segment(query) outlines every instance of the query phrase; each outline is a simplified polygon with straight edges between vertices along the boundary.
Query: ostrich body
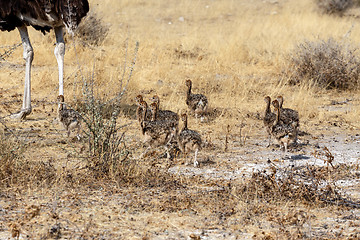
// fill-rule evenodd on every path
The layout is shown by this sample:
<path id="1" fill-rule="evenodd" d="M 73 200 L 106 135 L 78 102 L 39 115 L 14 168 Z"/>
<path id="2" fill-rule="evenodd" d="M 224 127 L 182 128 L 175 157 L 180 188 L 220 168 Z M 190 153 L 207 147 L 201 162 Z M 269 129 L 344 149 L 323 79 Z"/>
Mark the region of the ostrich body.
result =
<path id="1" fill-rule="evenodd" d="M 271 143 L 271 131 L 274 123 L 276 119 L 276 115 L 275 114 L 271 112 L 270 103 L 271 105 L 271 98 L 268 96 L 267 95 L 264 99 L 266 103 L 266 106 L 264 115 L 263 120 L 265 128 L 268 134 L 268 143 L 267 147 L 269 147 Z"/>
<path id="2" fill-rule="evenodd" d="M 199 150 L 201 150 L 201 146 L 202 142 L 201 137 L 199 133 L 193 130 L 188 129 L 187 124 L 187 114 L 183 114 L 181 115 L 181 119 L 183 122 L 183 127 L 181 131 L 177 137 L 180 150 L 184 153 L 188 152 L 189 151 L 195 151 L 194 160 L 194 167 L 198 167 L 199 164 L 197 160 L 197 155 Z"/>
<path id="3" fill-rule="evenodd" d="M 281 119 L 284 123 L 288 123 L 295 122 L 299 125 L 299 113 L 295 110 L 288 108 L 283 108 L 283 106 L 282 106 L 284 101 L 282 96 L 278 96 L 277 99 L 281 113 Z"/>
<path id="4" fill-rule="evenodd" d="M 63 29 L 65 26 L 69 33 L 73 33 L 79 24 L 82 18 L 86 15 L 89 10 L 89 5 L 87 0 L 4 0 L 0 0 L 0 30 L 5 31 L 11 31 L 16 28 L 19 30 L 24 50 L 23 57 L 26 63 L 25 68 L 25 78 L 23 102 L 22 107 L 19 113 L 11 116 L 15 118 L 25 119 L 32 111 L 31 102 L 31 68 L 34 55 L 33 49 L 28 35 L 27 26 L 31 26 L 40 31 L 44 34 L 54 28 L 56 39 L 56 44 L 54 52 L 57 60 L 59 72 L 59 95 L 64 95 L 63 85 L 63 71 L 64 65 L 65 43 L 63 37 Z"/>
<path id="5" fill-rule="evenodd" d="M 171 132 L 175 133 L 176 129 L 177 129 L 173 122 L 171 121 L 166 120 L 162 119 L 159 119 L 159 111 L 158 106 L 156 102 L 152 102 L 154 103 L 150 104 L 151 119 L 152 122 L 157 124 L 162 128 L 166 129 L 170 129 L 171 131 Z"/>
<path id="6" fill-rule="evenodd" d="M 156 118 L 156 106 L 150 105 L 152 112 L 152 117 L 150 121 L 146 121 L 147 109 L 147 104 L 145 101 L 141 101 L 140 104 L 142 108 L 142 112 L 141 125 L 142 133 L 145 137 L 144 142 L 149 145 L 147 149 L 141 155 L 141 157 L 145 155 L 150 149 L 163 145 L 166 149 L 167 157 L 170 158 L 170 156 L 167 145 L 170 143 L 174 135 L 174 131 L 172 129 L 166 122 L 162 121 L 158 121 Z"/>
<path id="7" fill-rule="evenodd" d="M 294 122 L 287 124 L 281 121 L 281 114 L 280 105 L 278 101 L 279 100 L 274 100 L 272 103 L 275 109 L 276 115 L 276 120 L 275 120 L 271 129 L 271 133 L 274 137 L 279 143 L 281 147 L 283 147 L 285 152 L 287 152 L 288 144 L 289 146 L 290 141 L 295 139 L 296 135 L 296 123 Z"/>
<path id="8" fill-rule="evenodd" d="M 156 103 L 158 109 L 156 110 L 157 112 L 156 120 L 157 118 L 157 120 L 169 122 L 169 124 L 176 128 L 177 130 L 179 122 L 179 118 L 178 114 L 172 111 L 168 110 L 160 110 L 160 98 L 156 95 L 151 98 L 151 101 L 152 99 L 153 103 Z"/>
<path id="9" fill-rule="evenodd" d="M 298 131 L 300 124 L 298 111 L 288 108 L 283 108 L 282 106 L 284 101 L 282 96 L 278 96 L 277 98 L 277 102 L 278 101 L 281 114 L 281 121 L 285 123 L 285 124 L 289 124 L 293 125 L 296 129 L 296 135 L 294 139 L 294 143 L 296 143 L 297 139 Z"/>
<path id="10" fill-rule="evenodd" d="M 63 125 L 67 132 L 67 137 L 69 137 L 72 129 L 77 129 L 77 137 L 79 141 L 80 139 L 80 134 L 79 136 L 81 124 L 80 121 L 80 116 L 77 112 L 72 109 L 68 109 L 64 106 L 65 104 L 63 95 L 59 95 L 57 98 L 58 104 L 59 102 L 58 109 L 58 118 L 59 120 Z"/>
<path id="11" fill-rule="evenodd" d="M 189 78 L 186 82 L 187 90 L 186 103 L 191 111 L 194 112 L 195 112 L 195 116 L 197 119 L 198 115 L 202 115 L 206 112 L 208 105 L 208 101 L 206 96 L 202 94 L 193 94 L 191 91 L 192 87 L 192 83 L 190 79 Z M 201 117 L 201 120 L 203 120 L 203 117 Z"/>

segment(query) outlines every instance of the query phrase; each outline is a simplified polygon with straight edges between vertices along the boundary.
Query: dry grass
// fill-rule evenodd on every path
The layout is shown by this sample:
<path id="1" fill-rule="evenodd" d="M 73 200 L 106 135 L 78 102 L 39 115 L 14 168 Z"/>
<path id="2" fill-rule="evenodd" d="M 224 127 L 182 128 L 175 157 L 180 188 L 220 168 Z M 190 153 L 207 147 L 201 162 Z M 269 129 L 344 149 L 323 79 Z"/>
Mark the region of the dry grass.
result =
<path id="1" fill-rule="evenodd" d="M 325 41 L 313 42 L 307 41 L 298 45 L 294 53 L 290 58 L 289 70 L 290 72 L 290 84 L 298 84 L 304 81 L 311 81 L 311 83 L 307 83 L 326 89 L 333 89 L 333 88 L 342 90 L 347 89 L 357 89 L 360 83 L 358 75 L 360 71 L 359 64 L 359 60 L 357 56 L 357 49 L 346 42 L 346 38 L 339 42 L 332 38 Z"/>
<path id="2" fill-rule="evenodd" d="M 189 127 L 200 132 L 208 145 L 200 154 L 212 168 L 236 169 L 247 160 L 229 164 L 228 160 L 255 149 L 247 149 L 248 141 L 256 139 L 259 143 L 267 137 L 262 132 L 261 116 L 264 108 L 263 96 L 284 95 L 286 106 L 298 110 L 301 117 L 301 130 L 319 137 L 327 126 L 337 122 L 343 131 L 353 132 L 359 129 L 358 116 L 360 112 L 359 89 L 347 89 L 340 93 L 336 90 L 322 89 L 314 86 L 309 77 L 295 86 L 288 84 L 292 77 L 287 75 L 288 57 L 300 43 L 344 38 L 344 34 L 351 43 L 360 41 L 360 29 L 353 25 L 354 18 L 318 14 L 315 1 L 232 1 L 186 1 L 94 0 L 90 2 L 97 24 L 91 31 L 95 33 L 95 45 L 82 44 L 83 40 L 68 38 L 65 59 L 65 91 L 68 103 L 89 119 L 100 117 L 89 112 L 96 109 L 95 114 L 105 113 L 99 119 L 84 126 L 85 136 L 81 142 L 64 139 L 59 127 L 52 122 L 56 112 L 57 66 L 53 51 L 54 35 L 45 35 L 29 29 L 35 53 L 32 80 L 34 111 L 27 122 L 5 122 L 21 140 L 1 138 L 0 184 L 5 190 L 0 193 L 7 213 L 0 225 L 0 237 L 2 231 L 12 231 L 15 237 L 20 232 L 34 238 L 53 238 L 154 239 L 165 236 L 176 239 L 200 239 L 207 236 L 201 229 L 211 229 L 219 232 L 218 238 L 228 239 L 223 234 L 230 231 L 238 236 L 259 239 L 298 239 L 309 238 L 328 239 L 358 237 L 359 232 L 321 231 L 323 224 L 319 219 L 329 219 L 349 212 L 349 225 L 358 226 L 358 218 L 350 216 L 359 203 L 343 193 L 335 183 L 349 175 L 353 180 L 358 177 L 358 165 L 333 163 L 335 168 L 311 166 L 297 169 L 273 165 L 248 177 L 228 180 L 168 173 L 169 166 L 180 165 L 179 160 L 168 161 L 160 158 L 161 154 L 156 150 L 145 159 L 138 159 L 143 147 L 139 140 L 137 124 L 134 120 L 134 97 L 142 93 L 146 99 L 155 94 L 160 95 L 162 108 L 179 112 L 185 110 L 185 79 L 190 78 L 193 82 L 194 92 L 204 94 L 209 98 L 211 114 L 208 122 L 199 124 L 194 118 L 189 118 Z M 1 52 L 0 73 L 1 80 L 0 89 L 3 103 L 0 109 L 1 117 L 20 108 L 24 72 L 21 47 L 15 48 L 7 47 Z M 122 89 L 130 71 L 137 42 L 139 46 L 135 65 L 125 93 L 115 105 L 112 100 Z M 0 34 L 1 46 L 16 46 L 20 41 L 18 32 Z M 347 99 L 351 102 L 351 110 L 342 112 L 330 112 L 327 108 L 332 101 L 341 102 Z M 119 107 L 115 125 L 111 125 L 111 114 Z M 90 79 L 93 90 L 90 95 L 84 83 Z M 38 207 L 42 208 L 39 214 L 32 214 Z M 224 154 L 224 138 L 227 143 Z M 238 143 L 240 128 L 242 136 Z"/>
<path id="3" fill-rule="evenodd" d="M 356 1 L 350 0 L 317 0 L 317 4 L 321 12 L 328 14 L 334 14 L 342 16 L 346 10 L 350 8 L 354 3 Z"/>
<path id="4" fill-rule="evenodd" d="M 107 36 L 109 29 L 109 27 L 103 23 L 101 17 L 100 19 L 94 11 L 90 11 L 86 17 L 80 24 L 77 30 L 76 31 L 76 38 L 80 39 L 83 44 L 88 45 L 92 45 L 97 46 L 101 45 Z"/>
<path id="5" fill-rule="evenodd" d="M 37 161 L 33 161 L 25 158 L 24 154 L 27 148 L 26 144 L 20 141 L 12 135 L 14 133 L 1 133 L 0 138 L 0 157 L 1 161 L 0 168 L 0 186 L 3 188 L 11 188 L 17 186 L 22 186 L 22 188 L 30 188 L 47 187 L 55 182 L 56 177 L 56 172 L 54 166 L 52 162 Z"/>

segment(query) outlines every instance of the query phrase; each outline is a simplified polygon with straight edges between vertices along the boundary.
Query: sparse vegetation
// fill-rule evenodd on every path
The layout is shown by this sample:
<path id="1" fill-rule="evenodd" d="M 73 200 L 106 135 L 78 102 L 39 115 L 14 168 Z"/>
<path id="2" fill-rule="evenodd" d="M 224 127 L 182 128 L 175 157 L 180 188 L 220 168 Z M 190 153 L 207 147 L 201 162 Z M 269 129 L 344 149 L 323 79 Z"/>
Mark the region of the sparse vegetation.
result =
<path id="1" fill-rule="evenodd" d="M 339 89 L 341 90 L 357 88 L 359 84 L 360 64 L 360 60 L 358 56 L 358 49 L 343 41 L 341 42 L 331 38 L 327 40 L 313 41 L 305 41 L 297 46 L 294 53 L 290 57 L 290 68 L 289 66 L 290 80 L 290 84 L 298 84 L 308 82 L 325 89 Z"/>
<path id="2" fill-rule="evenodd" d="M 56 120 L 58 73 L 51 43 L 55 41 L 52 32 L 45 36 L 28 28 L 35 51 L 32 80 L 32 112 L 27 121 L 16 121 L 7 117 L 9 113 L 19 110 L 22 98 L 24 73 L 21 47 L 13 44 L 20 42 L 18 31 L 0 34 L 0 43 L 4 46 L 0 61 L 0 119 L 5 133 L 0 136 L 0 239 L 19 238 L 38 239 L 269 239 L 359 239 L 360 233 L 358 192 L 359 162 L 357 150 L 360 109 L 357 48 L 350 43 L 360 42 L 360 29 L 356 25 L 349 31 L 355 18 L 321 14 L 313 10 L 316 5 L 314 0 L 265 1 L 259 0 L 188 1 L 162 0 L 150 2 L 141 0 L 123 1 L 107 1 L 91 0 L 90 5 L 97 14 L 87 19 L 95 22 L 94 27 L 85 20 L 85 38 L 66 45 L 64 86 L 66 103 L 83 116 L 81 139 L 68 138 Z M 164 159 L 160 148 L 153 149 L 143 158 L 139 157 L 144 150 L 141 131 L 134 116 L 135 108 L 134 97 L 141 93 L 146 101 L 155 94 L 161 98 L 161 108 L 180 113 L 186 110 L 186 89 L 184 81 L 189 78 L 194 82 L 194 92 L 207 95 L 210 109 L 209 120 L 200 122 L 190 115 L 188 120 L 191 128 L 199 132 L 205 144 L 199 156 L 200 168 L 185 164 L 193 155 L 174 154 L 174 159 Z M 267 94 L 273 98 L 284 95 L 284 107 L 298 110 L 300 117 L 300 132 L 298 145 L 290 146 L 287 155 L 280 151 L 275 143 L 267 149 L 267 137 L 263 127 L 264 98 Z M 290 63 L 284 75 L 284 62 Z M 293 46 L 308 38 L 294 50 Z M 139 40 L 140 48 L 134 45 Z"/>
<path id="3" fill-rule="evenodd" d="M 88 14 L 84 20 L 80 24 L 76 31 L 75 36 L 79 39 L 80 39 L 82 43 L 86 45 L 97 46 L 101 44 L 105 39 L 106 38 L 109 31 L 109 26 L 103 22 L 103 21 L 98 15 L 93 8 Z"/>
<path id="4" fill-rule="evenodd" d="M 319 8 L 323 13 L 330 14 L 343 15 L 345 11 L 351 7 L 354 3 L 354 1 L 352 0 L 316 0 L 317 4 Z"/>
<path id="5" fill-rule="evenodd" d="M 79 102 L 83 104 L 81 115 L 86 127 L 85 130 L 86 137 L 88 141 L 89 154 L 88 161 L 88 166 L 94 173 L 96 178 L 101 178 L 105 176 L 110 177 L 120 176 L 119 172 L 125 165 L 120 164 L 126 160 L 129 154 L 124 142 L 124 134 L 123 126 L 118 126 L 117 120 L 121 112 L 120 103 L 131 78 L 136 60 L 139 45 L 137 43 L 134 51 L 134 55 L 128 75 L 122 74 L 122 78 L 119 81 L 119 89 L 117 95 L 111 100 L 100 99 L 95 96 L 94 88 L 96 88 L 94 81 L 94 75 L 92 74 L 88 79 L 83 77 L 84 81 L 83 94 L 83 99 Z"/>
<path id="6" fill-rule="evenodd" d="M 253 173 L 251 177 L 247 183 L 240 187 L 239 194 L 245 201 L 249 202 L 262 199 L 262 201 L 278 203 L 280 202 L 293 201 L 299 203 L 314 205 L 330 204 L 347 206 L 349 207 L 360 208 L 360 202 L 348 198 L 348 196 L 343 196 L 340 190 L 336 185 L 335 182 L 342 173 L 343 175 L 344 166 L 340 165 L 335 168 L 330 169 L 326 167 L 307 166 L 300 169 L 286 168 L 280 168 L 273 165 L 264 171 Z M 358 169 L 357 165 L 353 166 L 347 166 L 353 169 Z"/>
<path id="7" fill-rule="evenodd" d="M 22 142 L 17 139 L 10 133 L 5 133 L 3 131 L 0 135 L 0 187 L 5 188 L 17 186 L 21 185 L 25 188 L 27 187 L 32 188 L 30 187 L 48 186 L 55 181 L 56 176 L 54 167 L 52 163 L 48 161 L 33 161 L 25 158 L 24 153 L 27 149 L 26 144 Z"/>

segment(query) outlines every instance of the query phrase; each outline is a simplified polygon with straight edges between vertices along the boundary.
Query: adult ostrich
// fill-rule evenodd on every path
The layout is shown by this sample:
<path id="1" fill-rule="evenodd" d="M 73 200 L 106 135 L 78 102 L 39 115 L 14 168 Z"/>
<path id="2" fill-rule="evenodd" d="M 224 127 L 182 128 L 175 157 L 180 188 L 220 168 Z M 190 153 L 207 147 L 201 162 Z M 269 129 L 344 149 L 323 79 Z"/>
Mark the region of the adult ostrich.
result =
<path id="1" fill-rule="evenodd" d="M 63 30 L 64 26 L 71 35 L 79 24 L 82 18 L 86 15 L 89 10 L 89 5 L 87 0 L 0 0 L 0 30 L 5 31 L 11 31 L 16 28 L 19 30 L 24 50 L 23 57 L 26 63 L 23 103 L 22 107 L 19 113 L 12 115 L 13 118 L 25 119 L 32 111 L 31 104 L 31 67 L 34 56 L 33 49 L 28 35 L 27 26 L 31 26 L 40 31 L 44 34 L 54 28 L 56 39 L 56 44 L 54 52 L 57 60 L 59 72 L 59 95 L 64 95 L 63 84 L 63 74 L 65 47 L 63 36 Z"/>

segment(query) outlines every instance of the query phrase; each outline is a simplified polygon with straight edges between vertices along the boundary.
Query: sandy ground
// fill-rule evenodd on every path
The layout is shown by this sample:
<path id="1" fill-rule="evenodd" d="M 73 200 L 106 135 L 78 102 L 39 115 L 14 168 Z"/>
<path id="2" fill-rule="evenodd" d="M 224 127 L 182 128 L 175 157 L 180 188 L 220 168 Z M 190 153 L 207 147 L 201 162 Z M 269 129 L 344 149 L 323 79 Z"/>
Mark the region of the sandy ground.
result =
<path id="1" fill-rule="evenodd" d="M 159 207 L 152 211 L 151 206 L 161 206 L 153 199 L 162 199 L 161 193 L 156 189 L 147 189 L 140 194 L 136 188 L 110 187 L 107 183 L 96 187 L 66 188 L 55 186 L 45 189 L 9 189 L 0 192 L 0 239 L 11 239 L 11 234 L 20 229 L 20 239 L 46 239 L 50 238 L 73 239 L 271 239 L 282 229 L 280 225 L 265 219 L 255 221 L 253 228 L 239 224 L 235 216 L 224 220 L 210 214 L 200 214 L 198 210 L 185 207 L 181 210 L 163 210 Z M 325 126 L 320 126 L 312 133 L 307 129 L 302 129 L 298 146 L 290 148 L 288 153 L 284 153 L 275 143 L 266 148 L 267 142 L 266 135 L 260 120 L 253 120 L 255 126 L 244 142 L 237 133 L 230 132 L 228 139 L 228 150 L 224 151 L 224 138 L 213 136 L 199 156 L 200 160 L 200 168 L 184 164 L 187 160 L 176 159 L 165 164 L 166 160 L 161 158 L 157 160 L 164 170 L 172 174 L 192 178 L 198 176 L 205 181 L 210 180 L 230 181 L 249 178 L 253 172 L 260 172 L 272 165 L 281 168 L 301 169 L 310 166 L 325 166 L 327 157 L 316 157 L 315 152 L 324 154 L 325 146 L 333 157 L 332 163 L 335 167 L 342 163 L 351 166 L 359 166 L 360 156 L 360 135 L 351 130 L 351 127 L 336 121 Z M 2 120 L 6 127 L 8 134 L 12 132 L 28 143 L 31 148 L 27 151 L 28 157 L 51 162 L 66 169 L 77 165 L 74 149 L 79 148 L 80 143 L 66 139 L 64 131 L 55 119 L 55 105 L 50 102 L 35 101 L 38 106 L 28 120 L 20 122 L 6 118 Z M 334 207 L 323 211 L 319 208 L 310 208 L 299 205 L 293 207 L 294 211 L 307 213 L 310 219 L 303 225 L 308 235 L 318 239 L 328 239 L 334 236 L 348 237 L 352 236 L 359 237 L 360 217 L 359 208 L 338 209 Z M 356 200 L 360 199 L 360 180 L 359 169 L 350 177 L 345 177 L 337 180 L 336 184 L 343 194 Z M 176 190 L 181 197 L 192 192 L 204 193 L 222 190 L 213 185 L 195 185 L 187 188 Z M 127 134 L 127 140 L 137 143 L 139 140 L 135 119 L 125 117 L 122 121 L 130 124 Z M 9 101 L 18 95 L 5 94 L 2 101 Z M 210 123 L 201 123 L 199 128 L 206 129 Z M 142 147 L 133 154 L 140 154 Z M 3 116 L 7 107 L 1 109 Z M 294 225 L 288 228 L 295 229 Z"/>
<path id="2" fill-rule="evenodd" d="M 217 116 L 204 123 L 197 123 L 192 116 L 189 120 L 190 128 L 200 132 L 206 144 L 199 154 L 200 168 L 185 164 L 192 161 L 192 155 L 169 160 L 162 158 L 163 150 L 159 148 L 137 163 L 152 165 L 163 175 L 176 177 L 177 181 L 151 186 L 125 186 L 110 180 L 82 183 L 87 145 L 85 140 L 80 142 L 66 138 L 66 133 L 56 119 L 57 75 L 56 61 L 53 56 L 53 35 L 44 37 L 41 33 L 29 32 L 36 52 L 32 70 L 32 101 L 33 111 L 26 121 L 19 121 L 8 118 L 10 114 L 19 110 L 22 103 L 24 66 L 20 44 L 13 55 L 0 62 L 0 132 L 4 131 L 6 137 L 18 139 L 27 146 L 25 158 L 54 168 L 59 179 L 48 186 L 46 179 L 37 186 L 30 184 L 12 185 L 0 190 L 0 239 L 204 239 L 360 239 L 360 134 L 358 121 L 360 98 L 356 92 L 314 91 L 307 92 L 306 88 L 277 86 L 282 69 L 283 56 L 302 40 L 340 38 L 348 34 L 356 44 L 358 33 L 357 19 L 349 16 L 359 16 L 358 8 L 343 18 L 318 15 L 313 11 L 313 1 L 223 1 L 231 4 L 229 9 L 220 1 L 160 1 L 155 4 L 145 1 L 125 1 L 120 3 L 113 1 L 93 1 L 99 8 L 99 14 L 112 29 L 105 44 L 95 49 L 78 47 L 79 56 L 75 55 L 71 44 L 67 45 L 66 95 L 74 94 L 79 82 L 78 66 L 84 64 L 84 74 L 95 65 L 90 75 L 95 74 L 105 93 L 117 83 L 122 71 L 124 45 L 140 40 L 141 45 L 134 74 L 126 96 L 128 100 L 140 93 L 148 96 L 157 93 L 166 99 L 165 106 L 171 107 L 185 87 L 178 83 L 189 77 L 197 80 L 196 92 L 206 91 L 211 94 L 210 103 Z M 324 176 L 318 184 L 319 188 L 326 188 L 328 183 L 350 201 L 350 206 L 313 202 L 293 201 L 267 202 L 261 199 L 246 201 L 246 197 L 239 198 L 237 188 L 251 180 L 255 173 L 270 174 L 272 169 L 277 169 L 274 179 L 280 179 L 292 172 L 297 173 L 298 181 L 308 182 L 300 177 L 304 170 L 321 166 Z M 264 94 L 281 94 L 294 98 L 289 101 L 307 116 L 301 118 L 301 132 L 298 145 L 285 153 L 274 143 L 267 148 L 267 138 L 261 119 Z M 137 159 L 144 150 L 134 116 L 125 111 L 119 119 L 119 125 L 128 124 L 125 137 L 130 159 Z M 17 32 L 3 34 L 3 42 L 10 45 L 21 42 Z M 133 103 L 129 101 L 125 108 L 134 110 Z M 130 46 L 127 62 L 131 62 L 132 55 Z M 231 130 L 226 134 L 226 124 L 231 124 Z M 175 103 L 178 110 L 186 104 Z M 330 174 L 341 169 L 335 177 Z M 239 81 L 239 86 L 233 85 L 233 81 Z M 247 111 L 239 113 L 237 107 Z"/>

